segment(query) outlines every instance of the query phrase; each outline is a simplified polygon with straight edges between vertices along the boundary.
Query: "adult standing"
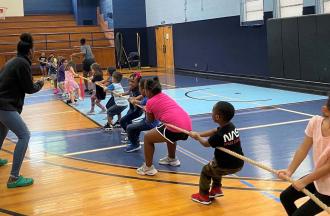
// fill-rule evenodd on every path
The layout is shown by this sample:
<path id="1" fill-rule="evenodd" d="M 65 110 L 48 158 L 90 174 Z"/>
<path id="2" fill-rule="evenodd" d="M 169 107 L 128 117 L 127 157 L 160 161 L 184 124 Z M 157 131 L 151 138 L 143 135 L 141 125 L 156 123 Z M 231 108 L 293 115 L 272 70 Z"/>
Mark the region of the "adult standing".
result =
<path id="1" fill-rule="evenodd" d="M 38 92 L 42 87 L 44 83 L 42 79 L 34 83 L 33 80 L 31 70 L 31 62 L 34 53 L 33 46 L 33 37 L 28 33 L 24 33 L 20 35 L 20 40 L 17 45 L 17 56 L 11 59 L 5 64 L 0 73 L 0 150 L 9 130 L 15 133 L 18 138 L 14 152 L 11 172 L 7 184 L 7 188 L 13 188 L 27 186 L 33 184 L 33 179 L 24 177 L 19 174 L 20 170 L 28 145 L 30 138 L 30 132 L 20 115 L 24 104 L 25 95 L 26 93 L 31 94 Z M 8 161 L 5 159 L 0 159 L 0 166 L 4 166 Z"/>
<path id="2" fill-rule="evenodd" d="M 71 56 L 71 57 L 82 54 L 83 56 L 83 63 L 82 61 L 83 67 L 83 76 L 86 78 L 90 76 L 91 69 L 91 65 L 96 62 L 92 51 L 90 45 L 86 44 L 86 40 L 85 38 L 81 38 L 80 41 L 81 46 L 80 47 L 80 53 L 73 53 Z M 91 94 L 93 90 L 92 89 L 90 90 L 88 85 L 88 81 L 86 80 L 84 80 L 85 88 L 85 92 L 90 92 Z"/>

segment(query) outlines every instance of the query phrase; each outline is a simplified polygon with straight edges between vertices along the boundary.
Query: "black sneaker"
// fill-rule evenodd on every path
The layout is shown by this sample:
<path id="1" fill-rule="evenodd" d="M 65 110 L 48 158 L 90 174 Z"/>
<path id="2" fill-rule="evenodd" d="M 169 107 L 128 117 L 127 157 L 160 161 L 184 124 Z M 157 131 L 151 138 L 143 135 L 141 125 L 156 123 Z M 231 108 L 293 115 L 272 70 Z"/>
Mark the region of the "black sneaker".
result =
<path id="1" fill-rule="evenodd" d="M 92 95 L 93 94 L 93 90 L 89 90 L 88 93 L 90 95 Z"/>
<path id="2" fill-rule="evenodd" d="M 89 92 L 90 90 L 89 89 L 85 89 L 84 92 Z"/>

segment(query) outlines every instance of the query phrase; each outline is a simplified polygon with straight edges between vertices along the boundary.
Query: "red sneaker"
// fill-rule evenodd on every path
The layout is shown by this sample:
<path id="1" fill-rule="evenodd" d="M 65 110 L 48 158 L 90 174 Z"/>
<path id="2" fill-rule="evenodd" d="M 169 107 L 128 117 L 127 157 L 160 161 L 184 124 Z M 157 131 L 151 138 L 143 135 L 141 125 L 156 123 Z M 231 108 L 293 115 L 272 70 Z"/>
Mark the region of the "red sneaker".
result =
<path id="1" fill-rule="evenodd" d="M 212 201 L 210 199 L 208 195 L 203 195 L 199 193 L 195 193 L 197 194 L 193 194 L 191 197 L 192 200 L 199 203 L 206 205 L 212 204 L 211 203 Z"/>
<path id="2" fill-rule="evenodd" d="M 214 198 L 224 196 L 224 195 L 220 187 L 212 187 L 209 194 L 209 198 Z"/>

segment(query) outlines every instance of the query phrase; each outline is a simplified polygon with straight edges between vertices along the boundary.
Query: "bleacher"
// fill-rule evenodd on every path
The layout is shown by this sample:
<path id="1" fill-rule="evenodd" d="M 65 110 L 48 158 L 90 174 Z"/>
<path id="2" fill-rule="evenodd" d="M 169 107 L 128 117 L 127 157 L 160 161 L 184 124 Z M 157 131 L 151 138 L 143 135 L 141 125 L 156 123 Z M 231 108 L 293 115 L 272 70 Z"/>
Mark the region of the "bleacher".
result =
<path id="1" fill-rule="evenodd" d="M 45 52 L 47 54 L 54 53 L 58 56 L 60 55 L 68 58 L 74 52 L 79 52 L 79 40 L 82 38 L 86 38 L 89 45 L 91 45 L 97 61 L 104 67 L 113 66 L 115 65 L 114 48 L 114 37 L 113 32 L 104 32 L 100 26 L 78 26 L 72 14 L 62 15 L 41 15 L 18 17 L 8 17 L 4 20 L 0 20 L 0 69 L 4 64 L 5 62 L 16 54 L 16 47 L 19 40 L 19 35 L 24 32 L 28 32 L 32 34 L 34 39 L 35 56 L 34 63 L 36 69 L 35 72 L 38 72 L 37 68 L 37 60 L 41 52 Z M 82 59 L 74 59 L 79 63 Z"/>

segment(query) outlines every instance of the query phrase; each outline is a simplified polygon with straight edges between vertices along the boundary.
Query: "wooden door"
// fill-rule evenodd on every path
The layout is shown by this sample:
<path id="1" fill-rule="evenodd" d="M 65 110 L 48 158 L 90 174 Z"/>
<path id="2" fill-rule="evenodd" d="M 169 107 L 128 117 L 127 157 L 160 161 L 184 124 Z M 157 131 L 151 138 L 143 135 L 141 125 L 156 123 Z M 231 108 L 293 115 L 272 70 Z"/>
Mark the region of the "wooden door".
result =
<path id="1" fill-rule="evenodd" d="M 174 66 L 173 47 L 172 26 L 164 26 L 160 27 L 156 27 L 156 39 L 157 59 L 157 66 L 163 68 L 173 68 Z"/>

